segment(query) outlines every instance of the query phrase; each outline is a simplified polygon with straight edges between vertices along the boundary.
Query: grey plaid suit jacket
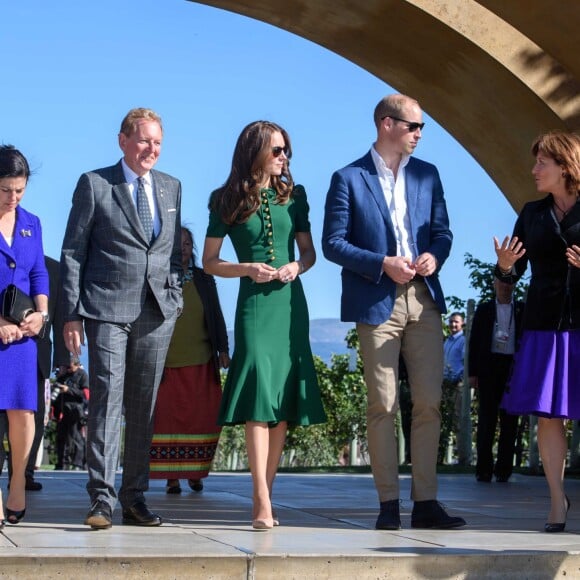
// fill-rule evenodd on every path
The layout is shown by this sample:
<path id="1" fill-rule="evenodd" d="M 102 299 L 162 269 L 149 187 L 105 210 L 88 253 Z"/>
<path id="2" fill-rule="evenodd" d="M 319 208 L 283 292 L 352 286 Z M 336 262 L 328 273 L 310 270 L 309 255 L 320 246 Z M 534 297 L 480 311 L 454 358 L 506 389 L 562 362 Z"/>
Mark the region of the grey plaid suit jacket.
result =
<path id="1" fill-rule="evenodd" d="M 150 246 L 146 239 L 119 160 L 116 165 L 82 174 L 75 190 L 62 248 L 60 277 L 61 283 L 61 302 L 64 322 L 86 318 L 116 323 L 129 323 L 135 321 L 141 312 L 149 289 L 156 300 L 160 310 L 166 319 L 183 306 L 179 277 L 181 269 L 181 237 L 180 228 L 181 186 L 179 180 L 153 169 L 151 174 L 161 225 L 159 234 Z"/>

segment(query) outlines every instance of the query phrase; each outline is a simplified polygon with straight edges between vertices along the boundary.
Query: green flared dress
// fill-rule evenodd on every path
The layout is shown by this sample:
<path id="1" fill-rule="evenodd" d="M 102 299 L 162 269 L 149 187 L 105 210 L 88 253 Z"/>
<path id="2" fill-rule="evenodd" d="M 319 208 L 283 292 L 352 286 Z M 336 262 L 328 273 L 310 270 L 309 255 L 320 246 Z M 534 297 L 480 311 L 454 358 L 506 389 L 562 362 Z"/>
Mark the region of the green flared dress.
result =
<path id="1" fill-rule="evenodd" d="M 234 332 L 235 339 L 234 352 L 224 388 L 218 423 L 222 425 L 233 425 L 252 421 L 265 422 L 273 426 L 283 420 L 293 425 L 307 425 L 325 422 L 326 418 L 322 403 L 309 340 L 309 314 L 303 289 L 299 276 L 292 283 L 283 283 L 278 280 L 262 284 L 255 283 L 250 277 L 240 278 Z M 295 232 L 310 232 L 306 191 L 297 185 L 288 204 L 276 204 L 276 192 L 272 189 L 263 189 L 261 207 L 243 224 L 226 225 L 212 210 L 207 233 L 208 237 L 222 238 L 229 234 L 239 262 L 264 262 L 276 268 L 295 260 Z"/>

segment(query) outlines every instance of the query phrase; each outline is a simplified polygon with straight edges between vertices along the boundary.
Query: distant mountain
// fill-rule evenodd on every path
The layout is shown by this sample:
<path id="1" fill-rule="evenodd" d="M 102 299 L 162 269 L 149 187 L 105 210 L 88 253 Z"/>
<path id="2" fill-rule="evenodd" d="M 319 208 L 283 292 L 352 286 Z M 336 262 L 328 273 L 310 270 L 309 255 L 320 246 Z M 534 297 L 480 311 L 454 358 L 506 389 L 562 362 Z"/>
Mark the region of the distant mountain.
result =
<path id="1" fill-rule="evenodd" d="M 353 323 L 346 323 L 336 319 L 315 319 L 310 321 L 310 341 L 313 354 L 317 355 L 326 363 L 330 363 L 332 354 L 346 354 L 348 351 L 345 339 L 348 331 L 355 326 Z M 232 329 L 228 333 L 230 348 L 230 353 L 233 353 L 234 343 L 234 334 Z"/>
<path id="2" fill-rule="evenodd" d="M 332 354 L 346 354 L 348 351 L 345 339 L 348 332 L 354 327 L 354 323 L 349 323 L 343 322 L 337 319 L 315 319 L 310 321 L 310 341 L 313 354 L 318 355 L 325 363 L 330 363 Z"/>

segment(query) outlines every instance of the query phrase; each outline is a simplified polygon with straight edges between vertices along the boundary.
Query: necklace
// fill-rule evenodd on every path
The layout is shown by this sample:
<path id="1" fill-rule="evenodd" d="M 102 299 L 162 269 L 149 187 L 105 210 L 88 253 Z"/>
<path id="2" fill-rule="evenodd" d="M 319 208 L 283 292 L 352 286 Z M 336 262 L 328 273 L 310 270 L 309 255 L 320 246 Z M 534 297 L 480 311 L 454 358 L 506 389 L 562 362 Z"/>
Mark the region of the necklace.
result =
<path id="1" fill-rule="evenodd" d="M 562 219 L 572 210 L 576 203 L 576 201 L 566 210 L 562 209 L 555 199 L 553 199 L 553 203 L 556 209 L 559 210 L 562 215 Z"/>

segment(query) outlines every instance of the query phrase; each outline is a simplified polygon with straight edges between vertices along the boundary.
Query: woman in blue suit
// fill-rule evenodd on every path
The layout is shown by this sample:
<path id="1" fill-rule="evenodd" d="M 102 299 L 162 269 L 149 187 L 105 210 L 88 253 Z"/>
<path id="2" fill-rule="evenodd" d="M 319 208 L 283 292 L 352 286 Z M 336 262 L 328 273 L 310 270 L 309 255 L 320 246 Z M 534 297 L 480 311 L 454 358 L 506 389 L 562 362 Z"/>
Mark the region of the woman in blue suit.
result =
<path id="1" fill-rule="evenodd" d="M 48 274 L 45 266 L 40 220 L 19 206 L 30 175 L 29 166 L 24 156 L 12 146 L 0 146 L 0 290 L 3 294 L 11 283 L 33 298 L 36 310 L 28 315 L 19 325 L 0 316 L 0 367 L 2 371 L 2 388 L 0 392 L 0 409 L 6 410 L 9 421 L 9 438 L 13 470 L 10 482 L 10 491 L 6 504 L 6 520 L 13 525 L 19 523 L 25 515 L 25 471 L 35 431 L 34 415 L 37 405 L 37 352 L 34 337 L 38 335 L 48 320 Z M 0 527 L 4 526 L 4 511 L 0 500 Z"/>

